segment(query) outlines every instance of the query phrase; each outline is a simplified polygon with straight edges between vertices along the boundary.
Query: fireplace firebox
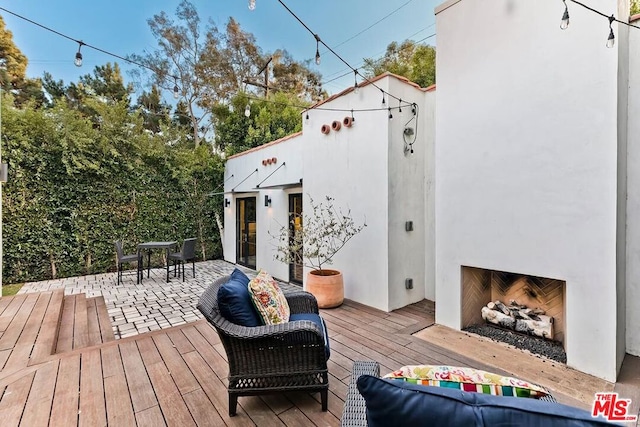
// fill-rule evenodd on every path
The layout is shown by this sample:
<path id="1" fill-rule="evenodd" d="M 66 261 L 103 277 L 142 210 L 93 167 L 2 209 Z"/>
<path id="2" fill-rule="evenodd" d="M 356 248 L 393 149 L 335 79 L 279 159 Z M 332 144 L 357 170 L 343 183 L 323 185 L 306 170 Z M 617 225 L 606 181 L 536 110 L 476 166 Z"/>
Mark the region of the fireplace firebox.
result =
<path id="1" fill-rule="evenodd" d="M 503 311 L 507 308 L 516 313 L 518 327 L 510 329 L 532 329 L 526 325 L 536 324 L 540 317 L 552 323 L 552 330 L 550 334 L 544 334 L 546 338 L 564 345 L 566 332 L 565 327 L 565 293 L 566 281 L 516 273 L 472 267 L 462 266 L 462 280 L 461 323 L 462 329 L 486 324 L 487 304 L 498 312 L 501 310 L 495 304 L 499 302 L 506 307 L 501 307 Z M 535 322 L 529 319 L 525 313 L 530 313 Z M 483 307 L 486 314 L 483 319 Z M 512 323 L 515 327 L 516 320 Z"/>

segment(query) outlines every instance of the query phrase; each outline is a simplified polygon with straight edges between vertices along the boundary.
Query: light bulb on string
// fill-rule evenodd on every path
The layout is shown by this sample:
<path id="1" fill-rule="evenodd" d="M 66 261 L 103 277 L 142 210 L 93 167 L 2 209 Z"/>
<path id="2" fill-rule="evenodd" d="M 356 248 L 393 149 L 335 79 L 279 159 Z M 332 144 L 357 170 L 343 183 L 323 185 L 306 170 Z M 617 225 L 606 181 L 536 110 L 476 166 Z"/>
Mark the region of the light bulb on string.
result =
<path id="1" fill-rule="evenodd" d="M 309 120 L 309 114 L 307 110 L 305 118 L 307 120 Z"/>
<path id="2" fill-rule="evenodd" d="M 392 114 L 390 106 L 388 109 L 388 117 L 391 121 L 393 119 L 393 115 Z"/>
<path id="3" fill-rule="evenodd" d="M 244 113 L 244 114 L 246 117 L 250 117 L 251 113 L 250 104 L 249 102 L 246 106 Z"/>
<path id="4" fill-rule="evenodd" d="M 351 116 L 352 122 L 355 122 L 354 113 L 353 115 L 354 110 L 352 108 L 351 110 Z"/>
<path id="5" fill-rule="evenodd" d="M 249 10 L 255 10 L 256 6 L 256 0 L 249 0 L 248 2 L 248 6 Z"/>
<path id="6" fill-rule="evenodd" d="M 615 36 L 612 28 L 612 24 L 615 19 L 614 15 L 612 15 L 607 19 L 609 19 L 609 23 L 610 31 L 607 41 L 606 46 L 608 48 L 613 48 L 613 47 L 615 43 Z"/>
<path id="7" fill-rule="evenodd" d="M 568 28 L 569 24 L 569 16 L 568 7 L 566 3 L 566 0 L 562 0 L 565 5 L 565 10 L 563 14 L 560 26 L 561 29 L 564 30 Z"/>
<path id="8" fill-rule="evenodd" d="M 354 93 L 356 93 L 357 94 L 359 90 L 358 81 L 357 83 L 357 78 L 358 72 L 356 68 L 354 71 Z"/>
<path id="9" fill-rule="evenodd" d="M 399 103 L 398 112 L 401 113 L 402 113 L 402 107 L 401 109 L 402 99 L 399 99 Z"/>
<path id="10" fill-rule="evenodd" d="M 76 67 L 81 67 L 83 62 L 83 57 L 81 52 L 80 52 L 82 45 L 84 45 L 85 44 L 81 41 L 80 40 L 77 53 L 75 55 L 74 63 Z"/>
<path id="11" fill-rule="evenodd" d="M 177 84 L 177 79 L 174 78 L 173 96 L 175 100 L 179 98 L 179 88 Z"/>
<path id="12" fill-rule="evenodd" d="M 317 44 L 317 47 L 315 57 L 315 61 L 316 65 L 320 65 L 321 61 L 320 53 L 319 51 L 319 47 L 320 37 L 316 34 L 314 34 Z"/>
<path id="13" fill-rule="evenodd" d="M 382 102 L 381 102 L 383 109 L 386 105 L 385 94 L 383 90 L 381 89 L 380 89 L 382 93 Z"/>

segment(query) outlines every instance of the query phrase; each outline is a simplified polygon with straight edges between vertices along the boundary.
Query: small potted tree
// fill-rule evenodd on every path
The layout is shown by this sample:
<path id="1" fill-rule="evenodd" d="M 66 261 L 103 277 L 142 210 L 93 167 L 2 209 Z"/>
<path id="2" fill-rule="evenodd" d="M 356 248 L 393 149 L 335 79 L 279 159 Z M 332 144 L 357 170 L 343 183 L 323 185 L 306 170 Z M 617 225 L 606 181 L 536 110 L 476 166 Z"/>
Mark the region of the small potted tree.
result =
<path id="1" fill-rule="evenodd" d="M 316 298 L 320 308 L 333 308 L 342 304 L 344 297 L 344 286 L 342 272 L 325 267 L 331 265 L 334 257 L 346 244 L 351 239 L 366 227 L 366 223 L 356 224 L 351 216 L 351 210 L 344 211 L 334 206 L 334 198 L 327 196 L 324 202 L 316 203 L 309 195 L 310 213 L 291 218 L 291 226 L 282 227 L 276 237 L 278 241 L 275 259 L 289 264 L 296 262 L 312 269 L 307 275 L 306 290 L 312 293 Z"/>

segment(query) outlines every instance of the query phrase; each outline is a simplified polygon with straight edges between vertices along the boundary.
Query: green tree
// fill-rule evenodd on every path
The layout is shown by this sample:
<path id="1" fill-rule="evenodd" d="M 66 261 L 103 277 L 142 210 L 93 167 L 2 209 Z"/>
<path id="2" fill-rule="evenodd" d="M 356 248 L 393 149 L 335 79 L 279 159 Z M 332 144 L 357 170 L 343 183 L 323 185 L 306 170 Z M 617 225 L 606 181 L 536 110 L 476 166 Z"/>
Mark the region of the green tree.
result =
<path id="1" fill-rule="evenodd" d="M 434 47 L 427 45 L 417 44 L 410 40 L 406 40 L 400 44 L 394 41 L 387 46 L 386 54 L 379 59 L 365 58 L 364 69 L 368 78 L 387 72 L 390 72 L 405 77 L 423 87 L 427 87 L 435 83 L 435 63 L 436 51 Z"/>
<path id="2" fill-rule="evenodd" d="M 302 129 L 302 119 L 299 108 L 293 105 L 302 105 L 295 95 L 280 92 L 273 95 L 267 100 L 250 100 L 246 94 L 239 94 L 234 97 L 228 106 L 220 106 L 214 110 L 216 121 L 216 146 L 228 156 L 235 154 L 283 137 Z M 247 105 L 250 105 L 250 116 L 246 117 L 244 113 Z"/>
<path id="3" fill-rule="evenodd" d="M 129 95 L 133 90 L 133 85 L 129 84 L 125 86 L 123 77 L 118 64 L 107 63 L 107 64 L 95 67 L 93 71 L 93 75 L 87 74 L 80 77 L 79 82 L 86 88 L 90 88 L 92 93 L 109 102 L 129 102 Z"/>
<path id="4" fill-rule="evenodd" d="M 640 13 L 640 0 L 629 0 L 631 1 L 630 6 L 630 14 L 633 15 Z"/>
<path id="5" fill-rule="evenodd" d="M 186 0 L 181 0 L 176 11 L 177 23 L 164 12 L 153 16 L 148 22 L 151 31 L 158 43 L 158 48 L 154 51 L 131 55 L 131 59 L 155 71 L 149 74 L 150 82 L 165 90 L 173 91 L 174 85 L 178 87 L 179 97 L 186 107 L 191 124 L 193 144 L 196 148 L 200 143 L 200 128 L 204 127 L 205 133 L 209 128 L 208 120 L 212 106 L 220 99 L 224 98 L 227 88 L 219 83 L 224 79 L 218 66 L 225 61 L 220 47 L 221 37 L 216 26 L 210 23 L 204 28 L 204 34 L 202 34 L 200 18 L 195 7 Z"/>
<path id="6" fill-rule="evenodd" d="M 160 91 L 157 86 L 153 85 L 150 92 L 143 91 L 141 95 L 139 96 L 136 107 L 140 112 L 144 119 L 144 127 L 149 130 L 155 133 L 159 132 L 161 128 L 161 123 L 167 123 L 171 120 L 169 114 L 172 107 L 162 100 Z"/>
<path id="7" fill-rule="evenodd" d="M 28 63 L 27 58 L 15 44 L 13 40 L 12 32 L 6 28 L 4 20 L 0 16 L 0 85 L 3 91 L 10 91 L 14 94 L 13 101 L 18 105 L 22 105 L 33 100 L 36 106 L 40 106 L 44 104 L 46 100 L 42 91 L 42 85 L 40 79 L 31 79 L 26 77 L 26 70 Z"/>

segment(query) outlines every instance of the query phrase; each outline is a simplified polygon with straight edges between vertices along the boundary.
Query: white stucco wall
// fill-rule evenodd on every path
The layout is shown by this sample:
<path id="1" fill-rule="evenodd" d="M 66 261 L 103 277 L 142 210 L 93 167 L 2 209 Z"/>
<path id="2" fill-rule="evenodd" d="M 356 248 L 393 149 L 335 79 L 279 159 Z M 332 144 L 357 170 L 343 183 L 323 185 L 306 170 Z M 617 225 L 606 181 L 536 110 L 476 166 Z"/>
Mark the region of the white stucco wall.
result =
<path id="1" fill-rule="evenodd" d="M 231 205 L 225 208 L 224 223 L 224 259 L 230 262 L 236 263 L 236 199 L 246 197 L 256 197 L 256 243 L 257 247 L 256 260 L 256 268 L 268 271 L 272 276 L 285 281 L 289 279 L 288 265 L 276 260 L 274 256 L 274 248 L 277 242 L 270 235 L 277 235 L 281 226 L 288 225 L 288 210 L 289 206 L 288 195 L 293 192 L 302 192 L 302 187 L 298 190 L 292 189 L 285 191 L 274 186 L 298 183 L 303 176 L 302 135 L 287 140 L 236 156 L 228 160 L 225 169 L 225 198 L 231 199 Z M 262 159 L 277 157 L 277 164 L 263 165 Z M 269 195 L 272 201 L 270 208 L 264 206 L 264 195 Z M 256 168 L 257 172 L 241 183 Z M 266 179 L 260 188 L 255 187 Z M 274 171 L 284 163 L 286 164 L 276 171 Z"/>
<path id="2" fill-rule="evenodd" d="M 324 136 L 320 131 L 322 124 L 330 124 L 335 120 L 342 121 L 349 112 L 324 110 L 339 109 L 352 110 L 381 108 L 381 91 L 370 84 L 355 92 L 349 92 L 309 111 L 309 120 L 303 120 L 303 133 L 295 138 L 243 153 L 228 160 L 225 172 L 225 197 L 233 199 L 231 206 L 225 209 L 224 251 L 226 260 L 236 263 L 236 198 L 257 196 L 257 268 L 263 268 L 276 277 L 286 281 L 289 277 L 288 266 L 273 259 L 275 241 L 269 236 L 288 222 L 288 193 L 297 192 L 303 194 L 303 214 L 310 211 L 309 196 L 319 203 L 327 196 L 335 198 L 335 206 L 351 213 L 356 223 L 366 222 L 367 227 L 357 235 L 335 256 L 333 265 L 325 266 L 343 271 L 346 298 L 387 311 L 417 301 L 434 294 L 434 246 L 427 250 L 426 246 L 434 234 L 433 209 L 433 192 L 433 171 L 425 173 L 425 164 L 433 164 L 433 95 L 393 77 L 384 77 L 376 81 L 376 85 L 418 105 L 419 132 L 415 143 L 413 156 L 404 156 L 402 130 L 412 115 L 410 108 L 393 111 L 394 120 L 388 120 L 388 110 L 355 112 L 355 124 L 350 128 L 343 127 Z M 255 188 L 261 181 L 282 162 L 286 162 L 286 167 L 275 173 L 264 185 L 288 184 L 303 178 L 303 186 L 292 190 Z M 262 158 L 278 157 L 277 165 L 261 166 Z M 414 290 L 405 290 L 404 277 L 414 278 Z M 414 221 L 414 231 L 408 234 L 404 229 L 405 220 Z M 264 208 L 264 194 L 269 194 L 272 200 L 271 208 Z M 241 184 L 237 184 L 257 168 L 258 172 Z M 397 101 L 391 101 L 391 107 L 397 107 Z"/>
<path id="3" fill-rule="evenodd" d="M 566 280 L 566 347 L 568 365 L 611 381 L 615 380 L 618 367 L 616 353 L 616 212 L 617 172 L 617 49 L 605 49 L 607 20 L 570 3 L 571 27 L 565 31 L 558 29 L 564 6 L 556 0 L 495 0 L 490 2 L 450 1 L 436 9 L 438 35 L 436 129 L 436 322 L 455 328 L 460 328 L 461 266 L 471 266 Z M 598 10 L 616 10 L 616 0 L 597 0 Z M 596 6 L 594 0 L 585 2 Z"/>
<path id="4" fill-rule="evenodd" d="M 367 227 L 350 241 L 336 256 L 332 268 L 342 271 L 344 277 L 345 297 L 373 307 L 388 310 L 388 241 L 387 237 L 388 215 L 387 203 L 388 197 L 388 144 L 387 140 L 389 122 L 387 111 L 354 112 L 356 121 L 353 127 L 324 135 L 320 131 L 322 124 L 330 124 L 335 120 L 342 120 L 347 114 L 343 112 L 312 110 L 303 126 L 303 133 L 307 138 L 304 153 L 305 165 L 304 188 L 305 194 L 303 212 L 310 209 L 307 195 L 317 202 L 328 196 L 334 197 L 336 206 L 345 209 L 350 209 L 355 222 L 366 221 Z M 353 92 L 322 105 L 326 108 L 350 109 L 377 108 L 381 105 L 381 91 L 371 86 L 360 88 L 357 94 Z M 375 83 L 382 88 L 388 91 L 388 78 Z"/>
<path id="5" fill-rule="evenodd" d="M 427 271 L 433 277 L 433 269 L 428 269 L 426 260 L 430 261 L 435 258 L 433 246 L 427 246 L 427 234 L 434 231 L 426 227 L 433 218 L 425 214 L 427 202 L 426 177 L 426 163 L 428 156 L 432 155 L 432 140 L 428 137 L 433 135 L 433 110 L 426 105 L 426 95 L 424 91 L 395 79 L 389 79 L 389 91 L 407 103 L 417 104 L 415 119 L 410 107 L 392 111 L 393 120 L 389 121 L 388 151 L 389 189 L 388 209 L 389 213 L 388 223 L 389 267 L 388 285 L 389 311 L 425 299 L 426 288 L 433 284 L 431 280 L 427 283 Z M 413 142 L 413 154 L 405 151 L 405 141 Z M 415 135 L 404 137 L 403 132 L 406 126 L 412 128 Z M 406 232 L 405 221 L 413 221 L 413 231 Z M 413 289 L 406 289 L 405 282 L 407 278 L 413 279 Z M 398 101 L 392 100 L 390 106 L 398 106 Z"/>
<path id="6" fill-rule="evenodd" d="M 629 32 L 629 82 L 628 105 L 628 148 L 627 186 L 628 190 L 627 207 L 627 251 L 626 300 L 626 352 L 640 357 L 640 220 L 640 120 L 637 120 L 640 116 L 640 57 L 637 53 L 640 48 L 640 31 L 634 30 Z M 635 21 L 633 25 L 638 25 L 640 21 Z"/>

